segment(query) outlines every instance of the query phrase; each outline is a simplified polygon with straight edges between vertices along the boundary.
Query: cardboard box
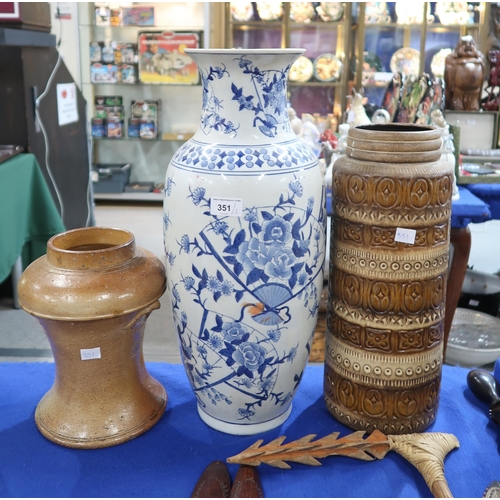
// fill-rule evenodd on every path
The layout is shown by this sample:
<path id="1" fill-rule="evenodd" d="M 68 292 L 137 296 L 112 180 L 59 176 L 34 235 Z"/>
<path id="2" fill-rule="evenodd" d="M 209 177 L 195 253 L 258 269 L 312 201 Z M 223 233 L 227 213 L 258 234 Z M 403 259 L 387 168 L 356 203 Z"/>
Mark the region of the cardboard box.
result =
<path id="1" fill-rule="evenodd" d="M 140 32 L 138 39 L 139 74 L 139 80 L 144 83 L 171 84 L 198 84 L 199 76 L 197 67 L 193 60 L 183 50 L 187 48 L 201 48 L 202 32 L 185 31 L 169 32 Z"/>
<path id="2" fill-rule="evenodd" d="M 91 66 L 91 83 L 117 83 L 117 66 L 113 64 L 109 64 L 93 63 Z"/>
<path id="3" fill-rule="evenodd" d="M 122 7 L 122 17 L 121 21 L 123 25 L 148 26 L 154 26 L 154 7 L 142 6 L 136 6 L 132 7 Z"/>

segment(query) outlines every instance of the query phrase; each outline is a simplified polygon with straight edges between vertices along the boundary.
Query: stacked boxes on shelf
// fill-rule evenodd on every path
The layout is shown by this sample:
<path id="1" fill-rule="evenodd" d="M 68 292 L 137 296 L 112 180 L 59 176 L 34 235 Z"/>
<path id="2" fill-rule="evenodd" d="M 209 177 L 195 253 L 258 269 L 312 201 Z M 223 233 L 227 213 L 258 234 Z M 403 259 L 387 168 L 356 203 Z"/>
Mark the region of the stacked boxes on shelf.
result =
<path id="1" fill-rule="evenodd" d="M 137 45 L 132 43 L 121 43 L 111 40 L 104 41 L 92 41 L 90 44 L 90 54 L 91 68 L 90 77 L 92 83 L 126 83 L 135 84 L 137 81 L 137 62 L 138 58 L 137 53 Z"/>
<path id="2" fill-rule="evenodd" d="M 124 127 L 125 115 L 122 96 L 95 96 L 95 113 L 92 122 L 91 132 L 93 137 L 97 138 L 120 139 L 125 136 L 125 131 Z M 156 100 L 133 100 L 131 103 L 131 116 L 128 121 L 128 137 L 149 140 L 154 140 L 158 139 L 160 132 L 161 106 L 161 99 Z"/>
<path id="3" fill-rule="evenodd" d="M 92 120 L 92 127 L 91 131 L 93 137 L 116 139 L 121 139 L 124 135 L 124 109 L 122 96 L 95 96 L 95 114 Z"/>
<path id="4" fill-rule="evenodd" d="M 161 100 L 134 100 L 131 104 L 131 117 L 129 120 L 129 126 L 128 133 L 129 137 L 138 137 L 142 139 L 151 140 L 158 139 L 160 132 Z"/>

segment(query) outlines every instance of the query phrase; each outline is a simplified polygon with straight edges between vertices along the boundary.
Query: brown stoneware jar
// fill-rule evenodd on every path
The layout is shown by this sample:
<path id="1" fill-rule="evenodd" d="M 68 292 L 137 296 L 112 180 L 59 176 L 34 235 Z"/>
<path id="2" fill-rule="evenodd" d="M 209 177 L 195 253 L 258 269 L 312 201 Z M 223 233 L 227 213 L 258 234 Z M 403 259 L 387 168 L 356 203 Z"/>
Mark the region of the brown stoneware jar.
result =
<path id="1" fill-rule="evenodd" d="M 354 429 L 370 431 L 377 429 L 387 434 L 399 434 L 424 431 L 435 419 L 438 409 L 442 364 L 445 295 L 449 253 L 450 220 L 453 173 L 449 165 L 441 160 L 441 144 L 440 131 L 431 127 L 401 124 L 357 126 L 349 130 L 346 154 L 334 163 L 332 185 L 332 216 L 324 390 L 325 401 L 329 410 L 340 422 Z"/>
<path id="2" fill-rule="evenodd" d="M 147 372 L 144 361 L 142 347 L 146 319 L 152 311 L 160 307 L 159 300 L 165 290 L 165 268 L 159 259 L 149 251 L 136 247 L 133 234 L 125 230 L 97 227 L 72 230 L 52 237 L 47 243 L 47 254 L 34 262 L 23 272 L 18 286 L 19 302 L 23 309 L 37 318 L 50 341 L 56 368 L 54 384 L 38 404 L 35 414 L 36 425 L 42 434 L 55 443 L 74 448 L 98 448 L 116 445 L 138 436 L 153 426 L 161 418 L 166 406 L 167 397 L 164 387 Z"/>

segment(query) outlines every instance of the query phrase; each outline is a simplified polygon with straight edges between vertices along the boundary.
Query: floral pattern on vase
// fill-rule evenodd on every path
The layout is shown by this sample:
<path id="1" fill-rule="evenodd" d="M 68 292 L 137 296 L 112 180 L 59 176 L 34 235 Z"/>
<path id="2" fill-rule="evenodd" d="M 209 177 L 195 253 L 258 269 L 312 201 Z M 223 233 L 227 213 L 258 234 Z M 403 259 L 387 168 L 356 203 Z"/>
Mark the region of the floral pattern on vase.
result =
<path id="1" fill-rule="evenodd" d="M 199 50 L 192 52 L 203 76 L 203 109 L 198 132 L 174 156 L 166 173 L 164 211 L 164 236 L 167 261 L 167 283 L 183 362 L 203 420 L 216 429 L 236 434 L 251 434 L 275 427 L 286 419 L 306 364 L 315 327 L 323 278 L 326 220 L 324 187 L 315 155 L 291 130 L 286 107 L 286 74 L 300 50 L 280 51 Z M 221 212 L 214 204 L 214 199 L 240 200 L 238 216 Z M 261 65 L 263 59 L 275 63 L 285 56 L 284 70 Z"/>

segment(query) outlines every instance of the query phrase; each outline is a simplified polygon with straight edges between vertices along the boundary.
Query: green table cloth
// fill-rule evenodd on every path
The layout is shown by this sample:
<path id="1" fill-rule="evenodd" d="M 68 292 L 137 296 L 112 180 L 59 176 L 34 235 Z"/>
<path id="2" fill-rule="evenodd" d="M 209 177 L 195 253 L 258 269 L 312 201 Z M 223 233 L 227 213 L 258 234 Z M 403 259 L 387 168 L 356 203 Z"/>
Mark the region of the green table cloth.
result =
<path id="1" fill-rule="evenodd" d="M 46 243 L 51 236 L 63 232 L 65 228 L 36 159 L 33 154 L 20 154 L 0 164 L 0 282 L 4 281 L 9 275 L 12 267 L 18 257 L 22 256 L 23 268 L 33 261 L 46 253 Z"/>

